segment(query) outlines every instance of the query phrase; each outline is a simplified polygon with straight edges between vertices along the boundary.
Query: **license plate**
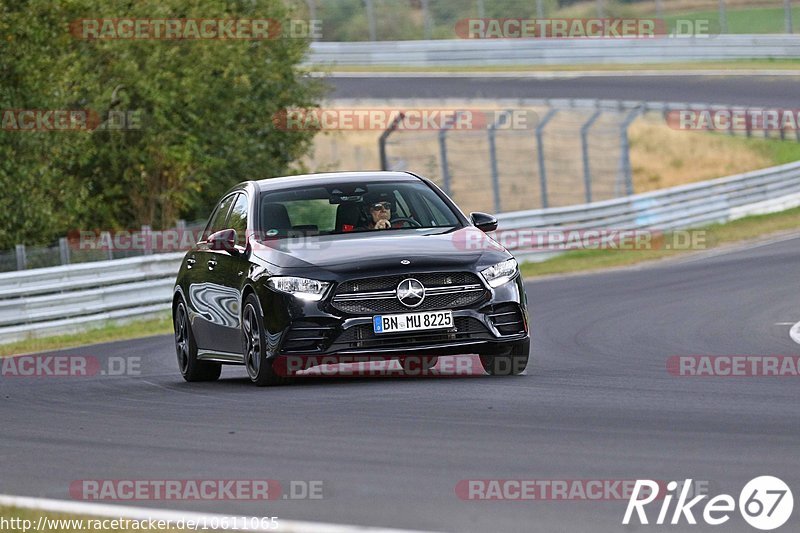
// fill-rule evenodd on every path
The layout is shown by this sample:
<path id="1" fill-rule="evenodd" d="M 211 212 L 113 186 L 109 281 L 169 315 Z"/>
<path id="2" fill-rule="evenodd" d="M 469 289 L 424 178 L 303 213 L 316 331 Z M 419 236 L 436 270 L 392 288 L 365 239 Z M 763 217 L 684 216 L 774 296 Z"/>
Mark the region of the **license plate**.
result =
<path id="1" fill-rule="evenodd" d="M 449 310 L 445 311 L 434 311 L 402 314 L 382 315 L 373 316 L 373 322 L 374 330 L 375 334 L 411 331 L 444 329 L 453 328 L 453 322 L 452 311 Z"/>

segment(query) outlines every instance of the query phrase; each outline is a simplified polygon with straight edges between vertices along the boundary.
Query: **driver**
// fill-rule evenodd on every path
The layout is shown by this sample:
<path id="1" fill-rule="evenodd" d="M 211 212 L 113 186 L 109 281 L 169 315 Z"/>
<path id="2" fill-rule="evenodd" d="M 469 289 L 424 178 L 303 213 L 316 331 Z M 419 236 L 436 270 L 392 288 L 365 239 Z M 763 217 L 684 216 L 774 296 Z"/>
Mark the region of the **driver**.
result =
<path id="1" fill-rule="evenodd" d="M 392 228 L 391 220 L 392 214 L 392 204 L 390 195 L 383 193 L 371 199 L 367 204 L 368 216 L 367 229 L 373 230 L 388 229 Z"/>

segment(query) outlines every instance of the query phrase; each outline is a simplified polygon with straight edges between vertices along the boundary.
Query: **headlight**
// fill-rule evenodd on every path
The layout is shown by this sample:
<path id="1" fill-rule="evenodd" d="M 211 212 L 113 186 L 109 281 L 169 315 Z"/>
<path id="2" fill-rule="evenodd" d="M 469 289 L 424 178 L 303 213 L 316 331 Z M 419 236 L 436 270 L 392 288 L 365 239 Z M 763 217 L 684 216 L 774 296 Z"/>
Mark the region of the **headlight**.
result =
<path id="1" fill-rule="evenodd" d="M 321 299 L 330 283 L 311 279 L 296 277 L 290 277 L 273 277 L 268 280 L 268 285 L 272 288 L 278 291 L 291 294 L 299 299 L 311 301 L 317 301 Z"/>
<path id="2" fill-rule="evenodd" d="M 515 277 L 518 272 L 518 266 L 516 260 L 512 258 L 494 265 L 482 271 L 481 274 L 491 287 L 497 287 L 506 283 Z"/>

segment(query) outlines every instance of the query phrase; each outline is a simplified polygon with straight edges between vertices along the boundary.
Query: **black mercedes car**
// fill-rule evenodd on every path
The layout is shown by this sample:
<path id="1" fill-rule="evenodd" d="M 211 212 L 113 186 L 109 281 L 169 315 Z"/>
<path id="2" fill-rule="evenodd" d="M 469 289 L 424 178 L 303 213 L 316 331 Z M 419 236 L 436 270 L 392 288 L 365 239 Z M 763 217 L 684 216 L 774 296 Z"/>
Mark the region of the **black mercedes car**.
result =
<path id="1" fill-rule="evenodd" d="M 353 360 L 353 356 L 420 359 L 430 368 L 440 355 L 478 354 L 485 371 L 494 375 L 520 374 L 527 366 L 530 346 L 526 296 L 516 261 L 509 252 L 485 234 L 498 226 L 494 216 L 473 212 L 469 219 L 431 180 L 406 172 L 346 172 L 284 177 L 241 183 L 224 195 L 213 212 L 201 239 L 184 257 L 174 289 L 173 309 L 176 349 L 180 371 L 187 381 L 205 381 L 218 379 L 222 364 L 244 365 L 251 380 L 261 386 L 284 380 L 287 358 L 316 355 Z"/>

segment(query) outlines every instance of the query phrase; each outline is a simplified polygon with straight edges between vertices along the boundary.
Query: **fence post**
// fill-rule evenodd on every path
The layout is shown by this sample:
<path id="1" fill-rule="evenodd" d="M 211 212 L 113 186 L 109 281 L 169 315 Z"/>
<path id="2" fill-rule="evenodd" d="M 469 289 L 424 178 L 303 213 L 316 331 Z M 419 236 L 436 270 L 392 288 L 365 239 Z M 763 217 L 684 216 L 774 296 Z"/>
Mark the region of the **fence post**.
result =
<path id="1" fill-rule="evenodd" d="M 545 0 L 537 0 L 536 5 L 536 14 L 537 18 L 543 18 L 544 16 L 544 10 L 543 1 Z"/>
<path id="2" fill-rule="evenodd" d="M 311 36 L 311 41 L 318 41 L 317 37 L 315 33 L 312 29 L 317 19 L 316 16 L 316 0 L 306 0 L 306 2 L 309 14 L 309 29 Z"/>
<path id="3" fill-rule="evenodd" d="M 585 193 L 585 199 L 586 203 L 592 203 L 592 197 L 591 182 L 592 184 L 588 144 L 588 134 L 589 130 L 602 113 L 602 112 L 598 107 L 591 116 L 581 127 L 580 133 L 581 135 L 581 141 L 584 177 Z"/>
<path id="4" fill-rule="evenodd" d="M 597 17 L 602 19 L 605 15 L 604 2 L 604 0 L 596 0 L 597 12 Z"/>
<path id="5" fill-rule="evenodd" d="M 440 159 L 443 182 L 443 188 L 446 194 L 449 196 L 451 195 L 451 178 L 447 154 L 446 137 L 447 131 L 458 121 L 462 111 L 460 110 L 456 110 L 453 115 L 451 120 L 445 119 L 443 126 L 439 131 L 438 135 L 440 152 Z"/>
<path id="6" fill-rule="evenodd" d="M 25 270 L 27 267 L 27 261 L 25 245 L 23 244 L 17 244 L 15 248 L 17 265 L 17 270 Z"/>
<path id="7" fill-rule="evenodd" d="M 107 260 L 114 260 L 113 253 L 113 249 L 114 247 L 111 232 L 109 231 L 105 231 L 100 233 L 100 238 L 101 242 L 106 242 L 110 244 L 108 244 L 107 255 L 108 255 Z"/>
<path id="8" fill-rule="evenodd" d="M 152 238 L 152 229 L 150 225 L 142 225 L 141 228 L 142 236 L 144 240 L 143 255 L 153 255 Z"/>
<path id="9" fill-rule="evenodd" d="M 446 194 L 450 197 L 450 181 L 449 166 L 447 157 L 446 136 L 447 128 L 441 128 L 438 135 L 440 154 L 440 161 L 443 183 L 443 187 Z"/>
<path id="10" fill-rule="evenodd" d="M 620 162 L 619 181 L 624 181 L 625 187 L 625 194 L 629 195 L 633 194 L 632 174 L 631 170 L 630 161 L 628 131 L 629 126 L 641 111 L 641 106 L 637 106 L 628 112 L 622 124 L 620 130 Z"/>
<path id="11" fill-rule="evenodd" d="M 725 0 L 718 0 L 719 10 L 720 33 L 728 33 L 727 18 Z"/>
<path id="12" fill-rule="evenodd" d="M 792 13 L 791 0 L 784 0 L 785 29 L 787 34 L 793 34 L 793 26 Z"/>
<path id="13" fill-rule="evenodd" d="M 381 135 L 379 139 L 379 152 L 380 156 L 381 170 L 389 170 L 388 159 L 386 151 L 386 143 L 390 135 L 396 130 L 400 123 L 404 118 L 404 113 L 400 112 L 394 119 L 386 130 Z"/>
<path id="14" fill-rule="evenodd" d="M 656 0 L 655 4 L 656 10 L 656 17 L 659 18 L 662 16 L 663 10 L 662 0 Z"/>
<path id="15" fill-rule="evenodd" d="M 544 128 L 547 124 L 558 111 L 551 107 L 550 108 L 536 128 L 535 133 L 537 145 L 537 154 L 540 179 L 541 203 L 543 208 L 547 208 L 549 203 L 548 200 L 548 192 L 545 160 L 544 156 L 543 133 Z"/>
<path id="16" fill-rule="evenodd" d="M 499 114 L 497 119 L 487 128 L 488 141 L 493 193 L 494 197 L 494 209 L 495 213 L 501 213 L 501 200 L 499 184 L 499 175 L 496 150 L 496 127 L 501 124 L 504 119 L 510 111 L 504 111 Z"/>
<path id="17" fill-rule="evenodd" d="M 424 28 L 424 39 L 429 40 L 432 38 L 432 27 L 429 8 L 429 0 L 421 0 L 422 13 Z"/>
<path id="18" fill-rule="evenodd" d="M 370 41 L 377 42 L 377 36 L 375 16 L 374 9 L 373 0 L 364 0 L 368 22 Z"/>
<path id="19" fill-rule="evenodd" d="M 60 237 L 59 240 L 59 247 L 61 263 L 62 265 L 66 265 L 70 263 L 70 254 L 67 237 Z"/>

